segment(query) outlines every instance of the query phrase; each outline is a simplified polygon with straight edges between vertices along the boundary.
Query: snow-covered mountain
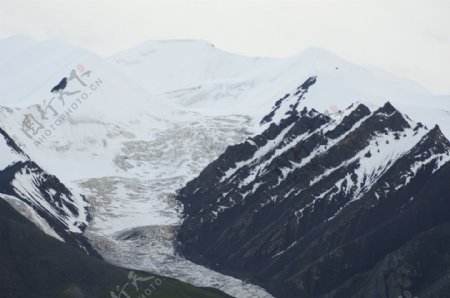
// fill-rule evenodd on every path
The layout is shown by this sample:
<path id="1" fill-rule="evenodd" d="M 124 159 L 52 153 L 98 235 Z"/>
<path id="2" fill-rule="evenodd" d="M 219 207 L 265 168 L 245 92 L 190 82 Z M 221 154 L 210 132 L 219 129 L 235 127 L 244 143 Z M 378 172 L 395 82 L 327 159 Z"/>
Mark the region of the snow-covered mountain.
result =
<path id="1" fill-rule="evenodd" d="M 395 253 L 401 251 L 411 260 L 427 262 L 409 250 L 407 241 L 433 234 L 450 218 L 437 212 L 446 208 L 448 190 L 442 189 L 443 183 L 448 177 L 450 122 L 450 96 L 432 96 L 428 91 L 414 83 L 373 68 L 354 65 L 320 49 L 312 48 L 287 59 L 251 58 L 226 53 L 204 42 L 177 41 L 173 42 L 148 42 L 109 59 L 122 71 L 160 98 L 180 108 L 210 115 L 245 114 L 252 119 L 252 130 L 255 136 L 240 144 L 229 148 L 181 191 L 178 198 L 184 205 L 185 218 L 179 236 L 181 251 L 190 259 L 218 270 L 253 279 L 279 297 L 317 296 L 349 297 L 357 292 L 362 296 L 383 297 L 377 284 L 396 297 L 404 290 L 414 290 L 423 295 L 435 295 L 448 289 L 420 278 L 398 277 L 401 267 L 394 265 L 382 269 L 399 282 L 395 284 L 389 281 L 371 280 L 369 290 L 362 290 L 366 276 L 379 274 L 380 268 L 373 268 L 375 262 L 391 262 Z M 382 241 L 387 228 L 397 241 L 388 242 L 383 249 L 355 246 L 352 241 Z M 344 268 L 322 259 L 341 251 L 351 259 L 343 258 Z M 355 232 L 343 225 L 358 220 L 368 224 Z M 413 214 L 422 208 L 437 215 L 414 218 Z M 345 251 L 346 246 L 362 251 L 361 258 L 351 261 L 352 250 Z M 430 243 L 419 242 L 422 250 L 437 246 L 436 237 Z M 325 232 L 332 225 L 344 226 L 330 234 Z M 314 270 L 333 270 L 334 274 L 314 274 Z M 425 269 L 412 264 L 408 274 Z M 392 221 L 397 213 L 407 210 L 409 214 Z M 436 201 L 423 202 L 428 198 L 426 192 L 432 193 Z M 339 240 L 339 235 L 348 235 L 349 239 Z M 442 270 L 437 275 L 445 278 L 446 271 Z M 363 238 L 370 229 L 376 231 Z M 404 225 L 415 226 L 406 231 Z M 155 88 L 150 82 L 159 82 Z M 363 272 L 365 277 L 355 277 Z"/>
<path id="2" fill-rule="evenodd" d="M 321 76 L 316 86 L 304 100 L 305 105 L 322 113 L 329 111 L 334 107 L 343 109 L 358 101 L 363 103 L 372 109 L 376 109 L 388 101 L 413 118 L 431 127 L 437 124 L 441 126 L 445 135 L 450 138 L 450 124 L 449 120 L 450 96 L 434 96 L 418 84 L 371 67 L 362 67 L 344 60 L 325 50 L 318 48 L 309 48 L 298 54 L 287 58 L 253 58 L 227 53 L 205 42 L 187 41 L 147 42 L 114 56 L 109 59 L 114 65 L 149 91 L 160 96 L 161 100 L 168 101 L 186 109 L 214 115 L 241 114 L 252 116 L 255 121 L 260 119 L 272 106 L 275 98 L 280 98 L 311 76 Z"/>
<path id="3" fill-rule="evenodd" d="M 250 276 L 277 297 L 386 297 L 396 297 L 407 290 L 421 297 L 437 297 L 450 289 L 436 280 L 448 276 L 448 270 L 443 268 L 433 272 L 434 281 L 426 270 L 432 266 L 429 255 L 423 256 L 410 248 L 409 241 L 415 241 L 420 250 L 435 249 L 439 244 L 437 230 L 450 223 L 450 217 L 446 211 L 450 205 L 450 189 L 446 182 L 450 177 L 450 143 L 437 126 L 429 130 L 420 123 L 415 123 L 388 103 L 372 112 L 363 104 L 355 104 L 337 113 L 325 115 L 303 106 L 303 99 L 312 97 L 312 92 L 320 80 L 319 76 L 310 78 L 276 103 L 270 113 L 261 121 L 267 128 L 263 132 L 229 148 L 180 191 L 178 198 L 184 205 L 185 219 L 178 235 L 181 251 L 190 259 L 239 276 Z M 398 261 L 391 263 L 400 250 L 405 250 Z M 397 280 L 396 284 L 387 279 L 379 278 L 381 274 Z M 445 253 L 439 252 L 433 258 L 445 259 Z M 390 264 L 381 269 L 375 265 L 381 262 Z M 431 242 L 424 241 L 421 237 L 432 237 Z"/>
<path id="4" fill-rule="evenodd" d="M 176 192 L 201 173 L 204 168 L 224 153 L 230 166 L 239 160 L 253 170 L 231 196 L 259 190 L 251 182 L 274 161 L 284 157 L 300 142 L 307 142 L 311 160 L 326 153 L 351 134 L 350 128 L 359 126 L 385 109 L 403 118 L 401 133 L 390 127 L 367 130 L 367 141 L 375 139 L 386 148 L 365 159 L 356 154 L 351 162 L 366 161 L 362 172 L 355 171 L 360 186 L 350 191 L 361 196 L 396 161 L 438 125 L 446 137 L 450 136 L 450 97 L 433 95 L 417 84 L 371 68 L 354 65 L 322 49 L 310 48 L 294 56 L 282 59 L 246 57 L 225 52 L 206 42 L 185 40 L 175 41 L 151 41 L 104 59 L 90 52 L 60 41 L 35 41 L 25 37 L 15 37 L 0 41 L 0 127 L 46 172 L 53 173 L 63 184 L 86 197 L 91 217 L 85 235 L 105 259 L 114 264 L 168 275 L 199 286 L 214 286 L 235 297 L 271 297 L 268 293 L 258 287 L 189 262 L 176 254 L 173 245 L 176 227 L 184 221 L 181 205 L 175 198 Z M 309 121 L 314 122 L 315 134 L 310 127 L 313 138 L 307 134 L 297 134 L 301 125 L 312 125 Z M 270 139 L 274 142 L 262 147 L 263 139 L 253 137 L 256 146 L 244 141 L 251 135 Z M 277 178 L 282 185 L 295 165 L 285 164 L 282 168 L 286 175 Z M 364 171 L 372 171 L 374 177 L 364 180 Z M 229 154 L 228 145 L 240 144 Z M 208 211 L 221 213 L 213 208 L 222 206 L 213 204 Z M 424 124 L 418 126 L 405 115 Z M 251 158 L 255 146 L 262 148 Z M 292 126 L 285 126 L 287 116 Z M 272 152 L 277 145 L 281 151 Z M 231 168 L 227 175 L 235 175 Z M 313 141 L 327 142 L 328 146 Z M 225 178 L 221 183 L 229 185 Z M 265 154 L 273 159 L 264 159 Z"/>
<path id="5" fill-rule="evenodd" d="M 85 196 L 89 202 L 90 223 L 85 234 L 108 262 L 130 268 L 140 269 L 178 278 L 199 286 L 216 286 L 235 296 L 250 297 L 267 295 L 263 290 L 236 279 L 219 274 L 175 256 L 171 240 L 163 243 L 158 250 L 150 250 L 142 246 L 139 241 L 127 241 L 119 236 L 135 228 L 162 230 L 165 238 L 174 239 L 173 229 L 167 227 L 178 225 L 181 219 L 179 206 L 173 198 L 175 191 L 195 176 L 230 144 L 242 141 L 248 134 L 249 118 L 245 115 L 211 116 L 184 110 L 166 103 L 142 88 L 103 59 L 91 53 L 57 41 L 45 42 L 31 42 L 30 49 L 23 49 L 7 62 L 10 67 L 0 67 L 8 81 L 8 68 L 22 75 L 23 82 L 31 82 L 22 86 L 24 96 L 17 96 L 9 84 L 2 85 L 4 93 L 3 107 L 0 113 L 0 124 L 16 142 L 28 152 L 29 156 L 47 171 L 55 174 L 66 185 Z M 38 72 L 40 61 L 46 61 L 58 56 L 62 47 L 70 53 L 79 53 L 65 65 L 54 63 Z M 64 78 L 68 81 L 63 93 L 64 103 L 60 98 L 60 94 L 51 92 Z M 19 62 L 32 53 L 35 59 L 29 59 L 30 67 Z M 154 237 L 148 233 L 146 246 Z M 159 262 L 161 266 L 157 268 L 153 265 Z M 47 106 L 52 99 L 52 108 Z"/>

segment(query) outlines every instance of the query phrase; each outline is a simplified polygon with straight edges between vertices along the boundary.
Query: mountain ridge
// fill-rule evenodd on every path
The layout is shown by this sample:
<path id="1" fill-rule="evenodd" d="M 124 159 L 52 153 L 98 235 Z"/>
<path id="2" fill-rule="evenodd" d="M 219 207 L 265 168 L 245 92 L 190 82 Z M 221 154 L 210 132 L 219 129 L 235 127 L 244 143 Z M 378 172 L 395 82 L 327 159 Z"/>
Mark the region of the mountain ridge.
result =
<path id="1" fill-rule="evenodd" d="M 362 104 L 345 111 L 345 115 L 334 116 L 335 120 L 314 110 L 303 109 L 291 101 L 282 101 L 280 105 L 289 105 L 281 120 L 272 122 L 262 134 L 249 138 L 243 143 L 230 147 L 215 161 L 203 170 L 199 177 L 189 182 L 178 194 L 177 199 L 183 203 L 185 218 L 178 233 L 179 251 L 189 258 L 223 272 L 252 279 L 278 297 L 333 297 L 341 285 L 359 273 L 372 270 L 387 255 L 405 245 L 406 241 L 434 227 L 447 222 L 450 218 L 434 209 L 442 210 L 450 199 L 446 197 L 445 180 L 441 175 L 450 169 L 450 143 L 437 126 L 430 130 L 403 115 L 389 103 L 372 112 Z M 426 203 L 422 189 L 434 184 L 437 197 Z M 421 224 L 411 224 L 417 220 L 412 216 L 417 208 L 430 211 L 420 217 Z M 368 247 L 362 243 L 376 238 L 385 245 Z M 391 288 L 393 295 L 400 295 L 402 290 L 411 290 L 412 286 Z M 392 218 L 403 223 L 398 227 L 392 227 Z M 363 297 L 376 297 L 366 291 L 361 290 Z M 351 255 L 358 252 L 362 257 L 352 260 Z M 358 224 L 348 226 L 357 217 Z M 404 231 L 405 223 L 409 223 L 411 227 Z M 306 91 L 295 102 L 300 103 Z M 399 239 L 387 237 L 389 233 Z M 397 209 L 402 215 L 394 215 Z M 391 230 L 387 234 L 387 225 Z"/>

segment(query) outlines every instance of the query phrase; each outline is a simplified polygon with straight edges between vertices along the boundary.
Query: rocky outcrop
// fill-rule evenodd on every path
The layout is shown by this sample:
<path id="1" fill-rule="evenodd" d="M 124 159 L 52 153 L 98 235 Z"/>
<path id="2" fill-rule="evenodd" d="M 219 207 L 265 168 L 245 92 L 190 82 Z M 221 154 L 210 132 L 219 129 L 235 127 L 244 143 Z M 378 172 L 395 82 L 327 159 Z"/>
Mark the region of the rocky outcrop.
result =
<path id="1" fill-rule="evenodd" d="M 42 230 L 49 235 L 68 244 L 81 249 L 87 254 L 99 256 L 82 234 L 87 226 L 89 219 L 87 204 L 83 196 L 72 192 L 55 176 L 48 173 L 33 161 L 9 136 L 4 130 L 0 129 L 0 150 L 3 154 L 0 171 L 0 198 L 7 202 L 34 223 Z"/>

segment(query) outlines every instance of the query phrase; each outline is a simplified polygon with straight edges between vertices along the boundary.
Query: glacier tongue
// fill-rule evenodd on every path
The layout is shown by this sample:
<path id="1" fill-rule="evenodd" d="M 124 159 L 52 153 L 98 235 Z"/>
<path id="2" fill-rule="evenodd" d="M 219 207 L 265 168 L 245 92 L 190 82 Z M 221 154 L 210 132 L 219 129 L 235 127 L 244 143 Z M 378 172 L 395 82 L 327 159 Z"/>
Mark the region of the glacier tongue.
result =
<path id="1" fill-rule="evenodd" d="M 216 288 L 234 297 L 248 298 L 259 297 L 273 297 L 260 287 L 214 271 L 187 260 L 176 254 L 174 248 L 175 234 L 181 219 L 181 214 L 176 212 L 177 208 L 174 196 L 175 190 L 183 184 L 183 178 L 144 180 L 113 177 L 98 178 L 80 182 L 81 187 L 92 194 L 87 196 L 93 206 L 92 213 L 94 219 L 85 235 L 89 238 L 93 245 L 107 261 L 113 264 L 133 269 L 146 271 L 175 278 L 197 286 Z M 110 189 L 113 184 L 115 191 Z"/>
<path id="2" fill-rule="evenodd" d="M 195 177 L 197 173 L 222 152 L 228 144 L 240 142 L 249 134 L 250 124 L 247 117 L 236 116 L 222 117 L 206 117 L 197 115 L 190 121 L 171 125 L 157 133 L 153 140 L 137 140 L 122 142 L 113 161 L 118 174 L 114 176 L 81 179 L 77 181 L 78 190 L 85 194 L 91 205 L 90 211 L 93 218 L 85 234 L 94 246 L 108 262 L 124 267 L 152 272 L 171 277 L 199 286 L 217 288 L 235 297 L 272 297 L 262 288 L 200 266 L 177 255 L 174 248 L 175 234 L 182 221 L 181 207 L 175 199 L 175 193 L 189 180 Z"/>

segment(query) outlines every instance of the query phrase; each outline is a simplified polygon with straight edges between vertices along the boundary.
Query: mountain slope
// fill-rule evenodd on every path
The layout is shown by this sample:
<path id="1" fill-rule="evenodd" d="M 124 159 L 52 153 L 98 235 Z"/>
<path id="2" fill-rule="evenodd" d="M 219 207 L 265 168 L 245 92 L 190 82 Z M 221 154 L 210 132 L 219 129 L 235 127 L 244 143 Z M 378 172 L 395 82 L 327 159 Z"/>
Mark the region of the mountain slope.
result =
<path id="1" fill-rule="evenodd" d="M 362 297 L 383 297 L 372 293 L 373 288 L 386 290 L 386 297 L 398 297 L 404 289 L 419 295 L 447 289 L 445 285 L 433 281 L 428 272 L 419 271 L 431 260 L 417 252 L 426 249 L 436 249 L 446 233 L 438 226 L 447 224 L 450 219 L 446 212 L 450 203 L 450 188 L 446 185 L 450 172 L 450 143 L 437 127 L 427 130 L 421 123 L 415 123 L 388 103 L 372 112 L 363 104 L 354 105 L 343 111 L 327 116 L 302 106 L 302 101 L 311 94 L 320 78 L 311 77 L 293 92 L 276 103 L 271 111 L 261 122 L 266 130 L 243 143 L 230 147 L 216 160 L 203 170 L 199 177 L 190 182 L 179 193 L 178 198 L 184 205 L 185 218 L 178 235 L 180 250 L 188 258 L 222 271 L 252 278 L 277 297 L 351 297 L 356 293 Z M 399 250 L 404 251 L 402 257 L 414 260 L 399 284 L 377 279 L 380 269 L 387 274 L 394 274 L 399 266 L 384 267 L 379 263 L 386 262 Z M 417 243 L 418 251 L 408 249 L 408 241 Z M 438 270 L 432 273 L 444 278 L 446 270 Z M 432 243 L 422 242 L 430 238 L 435 239 Z M 444 259 L 441 251 L 437 257 Z"/>
<path id="2" fill-rule="evenodd" d="M 54 176 L 47 173 L 28 157 L 22 150 L 9 136 L 4 130 L 0 128 L 0 150 L 2 153 L 2 165 L 0 171 L 0 198 L 6 201 L 35 223 L 38 227 L 49 235 L 53 237 L 76 247 L 82 248 L 89 254 L 98 255 L 82 235 L 88 224 L 89 217 L 87 209 L 87 203 L 81 195 L 72 192 Z"/>
<path id="3" fill-rule="evenodd" d="M 30 158 L 9 136 L 4 130 L 0 128 L 0 150 L 2 154 L 0 176 L 0 255 L 0 289 L 2 297 L 115 297 L 111 292 L 119 296 L 120 289 L 125 289 L 122 295 L 148 295 L 150 289 L 153 297 L 231 297 L 216 290 L 196 287 L 181 282 L 177 280 L 141 272 L 136 276 L 145 280 L 137 280 L 140 290 L 135 289 L 132 271 L 110 265 L 101 259 L 83 234 L 88 225 L 89 217 L 87 209 L 88 205 L 83 196 L 72 192 L 54 176 L 47 173 L 34 162 Z"/>
<path id="4" fill-rule="evenodd" d="M 2 297 L 69 297 L 74 298 L 87 297 L 115 297 L 110 293 L 120 294 L 117 288 L 124 289 L 124 293 L 136 296 L 149 294 L 144 290 L 151 289 L 151 297 L 173 297 L 210 298 L 231 297 L 212 289 L 203 289 L 194 287 L 175 280 L 141 272 L 132 273 L 122 268 L 116 267 L 96 258 L 87 256 L 80 251 L 71 247 L 44 234 L 25 218 L 0 199 L 0 264 L 0 289 Z M 137 290 L 133 284 L 133 277 L 137 278 L 136 284 Z"/>

